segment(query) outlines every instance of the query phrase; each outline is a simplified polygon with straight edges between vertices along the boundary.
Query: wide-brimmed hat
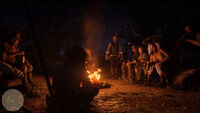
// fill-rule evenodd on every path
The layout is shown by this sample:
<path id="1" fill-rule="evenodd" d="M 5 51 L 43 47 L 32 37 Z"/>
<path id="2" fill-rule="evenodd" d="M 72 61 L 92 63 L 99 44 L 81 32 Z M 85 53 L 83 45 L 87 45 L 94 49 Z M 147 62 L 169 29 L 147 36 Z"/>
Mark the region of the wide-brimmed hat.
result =
<path id="1" fill-rule="evenodd" d="M 136 48 L 136 47 L 137 46 L 133 45 L 132 44 L 131 49 Z"/>
<path id="2" fill-rule="evenodd" d="M 17 34 L 20 33 L 20 34 L 22 33 L 18 32 L 14 34 L 16 35 L 13 36 L 13 39 L 20 40 L 21 41 L 22 40 L 20 35 L 20 37 L 17 37 Z"/>
<path id="3" fill-rule="evenodd" d="M 23 40 L 19 37 L 13 37 L 13 39 L 20 40 L 20 41 Z"/>

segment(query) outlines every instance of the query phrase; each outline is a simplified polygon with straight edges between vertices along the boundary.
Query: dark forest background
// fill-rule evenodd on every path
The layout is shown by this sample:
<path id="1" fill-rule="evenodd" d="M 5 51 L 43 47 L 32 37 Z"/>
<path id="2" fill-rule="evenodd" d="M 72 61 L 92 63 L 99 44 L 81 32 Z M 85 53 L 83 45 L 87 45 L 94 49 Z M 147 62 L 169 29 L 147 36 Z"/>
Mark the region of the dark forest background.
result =
<path id="1" fill-rule="evenodd" d="M 41 46 L 46 65 L 49 69 L 55 62 L 65 58 L 65 51 L 71 48 L 72 44 L 84 42 L 85 38 L 83 32 L 83 21 L 88 11 L 88 7 L 99 4 L 103 4 L 104 8 L 101 14 L 104 32 L 102 32 L 102 40 L 108 40 L 102 42 L 101 47 L 99 51 L 101 55 L 102 61 L 104 58 L 105 49 L 108 43 L 111 39 L 107 39 L 110 37 L 116 32 L 122 40 L 127 40 L 126 43 L 123 42 L 123 48 L 129 48 L 127 42 L 133 44 L 140 44 L 143 39 L 148 36 L 154 34 L 160 38 L 161 48 L 171 55 L 173 55 L 176 40 L 183 34 L 185 25 L 191 25 L 192 31 L 199 32 L 200 9 L 200 5 L 197 1 L 181 0 L 168 0 L 164 1 L 158 0 L 87 0 L 76 0 L 72 1 L 64 0 L 0 0 L 0 35 L 1 39 L 8 38 L 14 32 L 21 32 L 23 40 L 22 44 L 28 58 L 34 66 L 35 73 L 40 73 L 41 66 L 40 66 L 37 49 L 33 39 L 37 37 Z M 118 20 L 119 27 L 116 31 L 112 31 L 112 25 L 108 24 L 114 20 Z M 127 21 L 124 28 L 120 28 L 120 20 Z M 98 10 L 99 7 L 91 10 Z M 122 19 L 126 18 L 126 20 Z"/>

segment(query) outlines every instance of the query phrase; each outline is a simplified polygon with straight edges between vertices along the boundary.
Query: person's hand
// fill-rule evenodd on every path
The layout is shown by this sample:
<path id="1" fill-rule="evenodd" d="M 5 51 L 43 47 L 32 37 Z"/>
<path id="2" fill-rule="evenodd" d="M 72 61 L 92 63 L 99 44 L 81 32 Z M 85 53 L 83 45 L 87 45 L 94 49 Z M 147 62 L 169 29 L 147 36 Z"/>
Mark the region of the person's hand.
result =
<path id="1" fill-rule="evenodd" d="M 130 62 L 127 62 L 126 64 L 127 66 L 130 65 Z"/>
<path id="2" fill-rule="evenodd" d="M 106 51 L 106 60 L 110 59 L 109 58 L 109 53 L 110 52 Z"/>
<path id="3" fill-rule="evenodd" d="M 123 61 L 123 57 L 121 55 L 120 60 Z"/>
<path id="4" fill-rule="evenodd" d="M 109 58 L 107 54 L 106 56 L 106 60 L 109 60 Z"/>
<path id="5" fill-rule="evenodd" d="M 186 41 L 191 43 L 195 45 L 200 47 L 200 41 L 196 40 L 188 39 Z"/>
<path id="6" fill-rule="evenodd" d="M 16 75 L 17 74 L 19 78 L 23 78 L 24 76 L 23 72 L 19 71 L 16 71 Z"/>
<path id="7" fill-rule="evenodd" d="M 21 55 L 25 55 L 25 52 L 23 51 L 21 51 Z"/>
<path id="8" fill-rule="evenodd" d="M 159 65 L 160 65 L 163 63 L 161 62 L 156 63 Z"/>

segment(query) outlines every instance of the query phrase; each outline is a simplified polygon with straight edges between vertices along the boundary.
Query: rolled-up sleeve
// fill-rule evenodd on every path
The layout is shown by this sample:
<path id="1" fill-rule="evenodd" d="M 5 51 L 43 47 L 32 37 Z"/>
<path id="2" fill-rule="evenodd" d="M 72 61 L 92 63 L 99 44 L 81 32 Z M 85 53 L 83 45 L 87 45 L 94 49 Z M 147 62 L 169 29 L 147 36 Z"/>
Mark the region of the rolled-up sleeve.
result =
<path id="1" fill-rule="evenodd" d="M 123 54 L 122 50 L 120 46 L 120 43 L 119 45 L 119 54 Z"/>
<path id="2" fill-rule="evenodd" d="M 23 72 L 16 68 L 9 65 L 9 64 L 2 62 L 0 62 L 0 66 L 2 70 L 5 74 L 14 75 L 18 77 L 18 78 L 22 78 L 24 76 Z"/>
<path id="3" fill-rule="evenodd" d="M 111 50 L 111 43 L 109 43 L 108 46 L 106 53 L 107 54 L 109 54 Z"/>

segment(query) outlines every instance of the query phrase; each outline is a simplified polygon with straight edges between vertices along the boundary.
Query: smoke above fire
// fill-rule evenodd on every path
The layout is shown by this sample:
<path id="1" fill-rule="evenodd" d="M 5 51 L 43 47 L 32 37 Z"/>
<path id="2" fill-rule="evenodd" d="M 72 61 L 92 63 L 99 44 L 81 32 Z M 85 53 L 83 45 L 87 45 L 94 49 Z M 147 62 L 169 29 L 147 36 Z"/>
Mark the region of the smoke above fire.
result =
<path id="1" fill-rule="evenodd" d="M 83 35 L 85 39 L 85 41 L 84 43 L 86 48 L 87 48 L 86 50 L 88 54 L 90 59 L 92 59 L 92 61 L 97 63 L 98 61 L 99 53 L 101 45 L 102 34 L 103 30 L 103 24 L 102 15 L 104 4 L 102 2 L 99 2 L 95 3 L 90 3 L 86 12 L 84 16 L 83 27 Z"/>

